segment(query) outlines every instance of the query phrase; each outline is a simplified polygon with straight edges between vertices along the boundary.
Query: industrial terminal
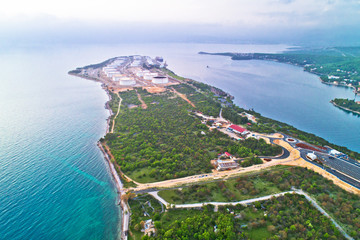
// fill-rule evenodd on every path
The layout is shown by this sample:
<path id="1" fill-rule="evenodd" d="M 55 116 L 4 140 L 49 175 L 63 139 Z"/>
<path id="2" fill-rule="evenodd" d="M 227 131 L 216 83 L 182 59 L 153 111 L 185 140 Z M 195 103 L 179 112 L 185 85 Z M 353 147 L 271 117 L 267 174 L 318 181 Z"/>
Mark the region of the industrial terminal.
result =
<path id="1" fill-rule="evenodd" d="M 99 64 L 90 65 L 82 68 L 78 68 L 75 70 L 69 72 L 69 74 L 75 75 L 97 81 L 102 83 L 110 90 L 116 92 L 130 90 L 137 87 L 141 87 L 155 91 L 161 91 L 166 86 L 179 84 L 179 81 L 167 75 L 163 70 L 167 65 L 162 57 L 157 57 L 153 58 L 146 56 L 134 55 L 136 56 L 125 56 L 113 58 Z"/>

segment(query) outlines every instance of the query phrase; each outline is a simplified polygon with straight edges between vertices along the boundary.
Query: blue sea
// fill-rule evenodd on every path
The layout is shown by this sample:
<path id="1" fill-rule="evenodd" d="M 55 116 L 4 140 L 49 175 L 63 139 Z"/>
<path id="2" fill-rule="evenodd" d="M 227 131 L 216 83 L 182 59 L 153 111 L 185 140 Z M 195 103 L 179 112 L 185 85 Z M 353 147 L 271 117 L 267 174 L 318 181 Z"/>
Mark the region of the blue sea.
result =
<path id="1" fill-rule="evenodd" d="M 0 239 L 116 239 L 118 235 L 121 211 L 116 204 L 117 193 L 106 162 L 96 144 L 106 131 L 106 123 L 109 113 L 104 107 L 108 97 L 98 83 L 68 75 L 67 72 L 78 67 L 103 61 L 111 57 L 134 54 L 164 57 L 170 68 L 178 74 L 211 84 L 223 89 L 235 96 L 235 103 L 244 108 L 253 108 L 264 115 L 290 124 L 302 130 L 311 132 L 337 144 L 346 146 L 353 150 L 360 151 L 360 146 L 358 138 L 360 134 L 359 117 L 345 112 L 332 106 L 328 101 L 335 97 L 354 97 L 351 89 L 341 88 L 321 84 L 317 76 L 304 72 L 301 68 L 273 62 L 257 61 L 233 61 L 226 57 L 198 55 L 199 51 L 221 52 L 225 51 L 252 52 L 279 52 L 287 49 L 288 45 L 232 45 L 210 44 L 161 44 L 83 45 L 55 45 L 6 49 L 0 49 Z"/>
<path id="2" fill-rule="evenodd" d="M 0 110 L 0 239 L 115 239 L 117 235 L 120 210 L 116 204 L 117 195 L 108 168 L 100 150 L 96 146 L 96 141 L 106 133 L 106 120 L 109 114 L 104 105 L 109 98 L 97 83 L 66 75 L 67 71 L 81 64 L 86 64 L 86 58 L 76 63 L 76 56 L 54 49 L 28 50 L 26 49 L 0 55 L 0 70 Z"/>

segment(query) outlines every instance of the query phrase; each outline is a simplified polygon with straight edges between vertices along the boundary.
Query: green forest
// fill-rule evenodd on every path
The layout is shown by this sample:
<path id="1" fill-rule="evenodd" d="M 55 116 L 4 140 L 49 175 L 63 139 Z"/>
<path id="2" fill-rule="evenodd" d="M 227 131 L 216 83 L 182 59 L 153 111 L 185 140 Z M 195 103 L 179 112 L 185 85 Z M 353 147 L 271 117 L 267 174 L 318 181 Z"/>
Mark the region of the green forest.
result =
<path id="1" fill-rule="evenodd" d="M 275 198 L 264 202 L 256 202 L 252 205 L 245 207 L 241 205 L 235 206 L 220 206 L 218 212 L 213 212 L 212 207 L 208 206 L 199 211 L 172 210 L 161 218 L 158 231 L 156 237 L 145 237 L 142 239 L 230 239 L 296 239 L 344 239 L 340 232 L 334 227 L 330 220 L 323 216 L 302 196 L 294 194 L 289 194 L 282 197 Z M 186 211 L 184 219 L 177 219 L 173 221 L 167 215 L 173 214 L 177 216 Z M 166 222 L 170 220 L 170 224 Z"/>
<path id="2" fill-rule="evenodd" d="M 344 107 L 349 109 L 353 111 L 360 112 L 360 104 L 357 103 L 353 100 L 337 98 L 333 99 L 335 100 L 332 100 L 335 104 L 341 107 Z"/>
<path id="3" fill-rule="evenodd" d="M 175 209 L 170 209 L 166 212 L 162 212 L 161 206 L 154 206 L 152 199 L 141 196 L 135 199 L 131 199 L 129 203 L 136 215 L 133 221 L 135 223 L 130 236 L 133 239 L 224 239 L 332 239 L 345 239 L 342 235 L 335 227 L 328 218 L 325 217 L 310 204 L 303 196 L 295 194 L 287 194 L 284 196 L 261 202 L 256 202 L 248 206 L 238 205 L 234 206 L 230 205 L 218 207 L 218 211 L 214 213 L 214 206 L 210 205 L 206 205 L 200 209 L 189 209 L 185 210 Z M 156 230 L 156 235 L 152 236 L 141 236 L 140 229 L 146 219 L 153 219 Z M 139 217 L 144 213 L 144 209 L 150 215 L 146 217 Z M 148 200 L 154 209 L 149 208 Z"/>
<path id="4" fill-rule="evenodd" d="M 276 155 L 281 153 L 281 147 L 267 144 L 262 140 L 249 139 L 240 142 L 231 140 L 228 136 L 218 131 L 211 131 L 192 113 L 193 107 L 188 103 L 169 90 L 160 94 L 150 94 L 146 90 L 136 89 L 148 106 L 148 109 L 134 108 L 129 109 L 125 105 L 139 104 L 135 91 L 120 92 L 124 104 L 116 121 L 114 133 L 106 135 L 105 140 L 123 172 L 135 180 L 141 182 L 150 182 L 187 176 L 202 173 L 210 172 L 212 168 L 210 160 L 215 159 L 219 153 L 226 151 L 245 159 L 241 162 L 241 166 L 248 166 L 263 162 L 255 155 Z M 186 94 L 189 100 L 195 104 L 197 110 L 210 115 L 219 115 L 221 105 L 215 100 L 197 91 L 184 83 L 175 87 L 178 92 Z M 118 102 L 117 96 L 113 94 L 113 101 Z M 112 107 L 117 104 L 110 104 Z"/>
<path id="5" fill-rule="evenodd" d="M 281 153 L 281 148 L 253 138 L 239 141 L 232 140 L 226 135 L 216 130 L 211 131 L 192 111 L 196 110 L 208 115 L 217 116 L 222 108 L 224 117 L 237 124 L 245 124 L 249 121 L 238 113 L 245 111 L 255 116 L 258 122 L 246 127 L 252 131 L 268 133 L 279 132 L 287 134 L 316 145 L 330 145 L 354 158 L 359 158 L 359 154 L 342 147 L 334 145 L 319 137 L 299 130 L 289 125 L 264 117 L 253 111 L 245 110 L 234 105 L 228 107 L 221 104 L 208 85 L 200 84 L 188 80 L 189 84 L 182 84 L 168 88 L 167 92 L 152 94 L 142 89 L 136 89 L 147 105 L 147 109 L 127 107 L 140 104 L 135 91 L 128 91 L 120 93 L 123 105 L 116 122 L 114 134 L 106 134 L 104 141 L 109 147 L 122 171 L 130 177 L 139 182 L 150 182 L 209 172 L 212 168 L 210 160 L 215 159 L 219 153 L 227 151 L 241 159 L 239 163 L 243 167 L 261 163 L 257 156 L 273 156 Z M 343 237 L 330 221 L 313 208 L 308 201 L 299 195 L 289 195 L 263 202 L 258 202 L 248 207 L 240 206 L 220 207 L 216 213 L 211 205 L 195 210 L 185 210 L 169 209 L 166 213 L 162 204 L 148 195 L 141 195 L 129 200 L 132 214 L 130 227 L 131 231 L 130 238 L 137 239 L 287 239 L 343 239 Z M 225 181 L 221 181 L 185 186 L 180 189 L 165 190 L 158 193 L 169 203 L 188 203 L 212 201 L 238 201 L 290 190 L 292 186 L 308 193 L 355 239 L 360 239 L 360 197 L 345 191 L 313 171 L 297 167 L 279 166 L 256 173 L 251 173 Z M 156 236 L 144 237 L 140 230 L 147 219 L 153 219 L 157 232 Z M 108 105 L 116 112 L 119 99 L 115 94 L 111 94 L 113 99 Z M 172 89 L 184 94 L 194 104 L 195 108 L 174 93 Z"/>
<path id="6" fill-rule="evenodd" d="M 234 206 L 219 206 L 218 211 L 214 213 L 214 206 L 206 205 L 202 209 L 192 210 L 169 209 L 165 213 L 165 207 L 149 195 L 141 195 L 128 201 L 132 210 L 131 227 L 131 234 L 133 239 L 189 239 L 333 239 L 343 239 L 343 237 L 333 224 L 309 203 L 302 195 L 288 194 L 283 197 L 273 198 L 267 201 L 253 203 L 246 207 L 240 205 Z M 159 195 L 171 203 L 187 203 L 213 201 L 233 202 L 290 190 L 292 186 L 305 191 L 328 213 L 340 224 L 349 235 L 355 239 L 360 239 L 360 196 L 345 191 L 320 175 L 310 170 L 298 167 L 278 166 L 274 168 L 255 173 L 249 173 L 230 180 L 198 184 L 178 189 L 161 191 Z M 140 231 L 142 222 L 150 218 L 155 222 L 156 236 L 150 237 L 143 237 Z"/>
<path id="7" fill-rule="evenodd" d="M 181 190 L 164 190 L 158 194 L 171 203 L 191 203 L 205 201 L 236 201 L 253 198 L 289 190 L 293 187 L 303 190 L 311 195 L 321 206 L 325 210 L 339 223 L 342 225 L 349 234 L 356 239 L 360 239 L 360 196 L 348 192 L 333 184 L 332 181 L 326 179 L 317 173 L 310 170 L 298 167 L 284 167 L 280 166 L 273 169 L 266 170 L 259 173 L 249 174 L 233 179 L 211 183 L 199 184 L 184 188 Z"/>

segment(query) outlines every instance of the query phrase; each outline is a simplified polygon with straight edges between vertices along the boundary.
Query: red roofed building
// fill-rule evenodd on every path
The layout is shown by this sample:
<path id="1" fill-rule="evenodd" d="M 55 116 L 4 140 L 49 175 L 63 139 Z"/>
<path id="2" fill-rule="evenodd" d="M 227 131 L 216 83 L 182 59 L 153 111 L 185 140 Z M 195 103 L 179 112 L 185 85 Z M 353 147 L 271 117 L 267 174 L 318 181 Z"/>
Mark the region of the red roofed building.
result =
<path id="1" fill-rule="evenodd" d="M 229 126 L 230 131 L 231 130 L 236 133 L 237 133 L 241 134 L 246 132 L 247 130 L 237 125 L 233 125 L 235 124 Z"/>
<path id="2" fill-rule="evenodd" d="M 232 155 L 230 153 L 226 152 L 224 153 L 227 157 L 231 157 Z"/>

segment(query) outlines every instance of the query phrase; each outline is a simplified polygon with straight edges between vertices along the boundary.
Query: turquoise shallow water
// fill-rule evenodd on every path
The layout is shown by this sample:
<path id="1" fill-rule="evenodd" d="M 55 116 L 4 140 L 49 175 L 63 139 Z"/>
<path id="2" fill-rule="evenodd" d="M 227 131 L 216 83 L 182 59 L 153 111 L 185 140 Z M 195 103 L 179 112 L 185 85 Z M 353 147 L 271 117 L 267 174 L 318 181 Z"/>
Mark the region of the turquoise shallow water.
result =
<path id="1" fill-rule="evenodd" d="M 316 76 L 303 72 L 301 68 L 279 63 L 255 61 L 232 61 L 227 57 L 198 55 L 199 51 L 221 52 L 225 51 L 248 52 L 277 52 L 285 49 L 286 45 L 271 45 L 167 44 L 123 44 L 111 46 L 59 46 L 3 50 L 0 47 L 0 239 L 115 239 L 117 235 L 120 209 L 116 205 L 116 191 L 106 164 L 100 151 L 96 145 L 97 140 L 105 134 L 108 111 L 103 108 L 108 98 L 98 83 L 66 75 L 68 71 L 77 67 L 100 62 L 115 56 L 138 54 L 153 56 L 163 56 L 172 70 L 179 74 L 220 87 L 235 96 L 235 101 L 240 107 L 253 108 L 266 116 L 289 123 L 303 130 L 317 134 L 337 144 L 346 146 L 360 152 L 360 146 L 358 138 L 360 134 L 359 117 L 344 112 L 329 104 L 329 100 L 335 97 L 353 97 L 351 89 L 339 88 L 321 84 Z"/>
<path id="2" fill-rule="evenodd" d="M 47 51 L 20 51 L 0 56 L 0 80 L 1 84 L 0 95 L 0 197 L 0 239 L 115 239 L 120 212 L 116 205 L 116 192 L 101 153 L 95 143 L 106 131 L 106 120 L 108 113 L 104 108 L 107 96 L 97 83 L 72 77 L 66 74 L 70 66 L 62 52 Z"/>

